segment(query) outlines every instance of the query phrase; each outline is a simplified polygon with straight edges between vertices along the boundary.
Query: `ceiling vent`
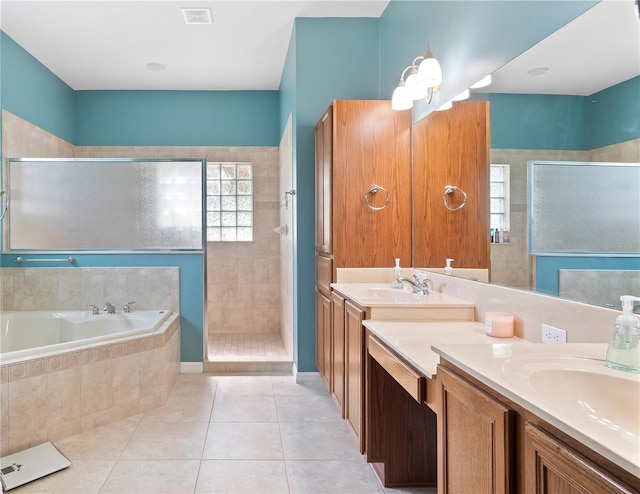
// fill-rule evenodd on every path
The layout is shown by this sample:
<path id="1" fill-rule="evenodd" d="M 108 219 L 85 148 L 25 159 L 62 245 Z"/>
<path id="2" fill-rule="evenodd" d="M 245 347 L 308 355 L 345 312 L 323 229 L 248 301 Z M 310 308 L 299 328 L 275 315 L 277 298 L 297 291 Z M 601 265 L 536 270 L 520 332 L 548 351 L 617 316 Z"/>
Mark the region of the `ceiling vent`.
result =
<path id="1" fill-rule="evenodd" d="M 200 24 L 198 25 L 207 24 L 212 24 L 212 19 L 211 12 L 209 8 L 183 8 L 182 11 L 184 22 L 189 25 L 194 24 Z"/>

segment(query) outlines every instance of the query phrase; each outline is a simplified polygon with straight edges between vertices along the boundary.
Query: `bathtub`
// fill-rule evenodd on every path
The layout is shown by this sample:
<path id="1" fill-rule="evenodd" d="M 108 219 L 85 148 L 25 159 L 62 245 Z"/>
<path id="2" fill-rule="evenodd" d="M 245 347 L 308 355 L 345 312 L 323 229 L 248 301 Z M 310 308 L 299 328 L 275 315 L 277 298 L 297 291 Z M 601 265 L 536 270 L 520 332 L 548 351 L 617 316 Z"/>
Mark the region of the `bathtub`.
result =
<path id="1" fill-rule="evenodd" d="M 57 311 L 51 312 L 25 311 L 0 313 L 0 424 L 0 456 L 15 453 L 49 440 L 53 441 L 164 405 L 180 372 L 180 314 L 169 310 L 136 310 L 126 314 L 122 313 L 93 315 L 89 312 Z"/>
<path id="2" fill-rule="evenodd" d="M 3 312 L 0 316 L 0 359 L 4 362 L 71 350 L 85 348 L 89 346 L 153 332 L 159 329 L 173 312 L 166 310 L 139 310 L 128 313 L 100 314 L 94 315 L 89 311 L 61 311 L 57 312 L 31 311 Z"/>

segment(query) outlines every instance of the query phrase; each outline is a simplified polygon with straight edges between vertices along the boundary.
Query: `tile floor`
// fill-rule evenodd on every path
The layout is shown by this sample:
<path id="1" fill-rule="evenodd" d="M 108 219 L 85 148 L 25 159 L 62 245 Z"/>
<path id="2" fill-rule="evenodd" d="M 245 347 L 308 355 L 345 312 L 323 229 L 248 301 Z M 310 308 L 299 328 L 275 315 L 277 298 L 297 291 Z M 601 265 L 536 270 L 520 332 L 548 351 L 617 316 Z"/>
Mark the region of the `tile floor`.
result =
<path id="1" fill-rule="evenodd" d="M 338 411 L 320 379 L 309 379 L 297 385 L 292 376 L 214 376 L 206 374 L 181 374 L 166 405 L 112 424 L 55 442 L 57 446 L 74 464 L 69 468 L 11 491 L 16 494 L 31 493 L 131 494 L 140 493 L 236 493 L 250 494 L 289 493 L 313 494 L 408 493 L 434 494 L 436 489 L 382 489 L 372 469 L 360 454 Z"/>
<path id="2" fill-rule="evenodd" d="M 255 359 L 274 360 L 286 359 L 287 357 L 280 333 L 210 333 L 208 336 L 208 359 L 213 360 L 223 357 L 232 357 L 240 359 L 244 357 Z"/>

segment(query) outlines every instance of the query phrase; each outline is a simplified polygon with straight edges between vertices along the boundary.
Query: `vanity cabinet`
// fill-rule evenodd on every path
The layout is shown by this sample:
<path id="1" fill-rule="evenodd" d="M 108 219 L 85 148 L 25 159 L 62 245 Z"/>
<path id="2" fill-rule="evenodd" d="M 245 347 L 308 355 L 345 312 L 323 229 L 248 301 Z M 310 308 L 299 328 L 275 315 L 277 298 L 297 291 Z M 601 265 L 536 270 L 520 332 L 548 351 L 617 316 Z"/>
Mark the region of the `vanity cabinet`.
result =
<path id="1" fill-rule="evenodd" d="M 570 436 L 554 427 L 530 411 L 476 380 L 444 359 L 437 369 L 439 396 L 438 420 L 438 456 L 440 460 L 438 471 L 438 494 L 453 493 L 598 494 L 639 494 L 640 480 Z"/>
<path id="2" fill-rule="evenodd" d="M 473 492 L 478 494 L 509 493 L 515 492 L 514 457 L 514 412 L 504 405 L 463 379 L 440 366 L 437 373 L 440 390 L 440 407 L 438 418 L 439 493 L 462 493 Z"/>
<path id="3" fill-rule="evenodd" d="M 316 295 L 316 365 L 322 378 L 331 393 L 331 384 L 332 378 L 331 374 L 332 364 L 331 318 L 331 301 L 329 297 L 317 290 Z"/>
<path id="4" fill-rule="evenodd" d="M 345 419 L 350 430 L 356 439 L 360 453 L 364 454 L 366 445 L 365 433 L 364 394 L 364 355 L 365 351 L 364 328 L 362 323 L 366 316 L 365 308 L 360 307 L 347 299 L 344 303 L 345 349 Z"/>
<path id="5" fill-rule="evenodd" d="M 338 292 L 333 291 L 331 295 L 331 305 L 332 325 L 331 329 L 332 347 L 333 354 L 332 359 L 332 372 L 331 393 L 344 419 L 345 413 L 344 405 L 345 403 L 345 304 L 345 298 L 341 296 Z"/>

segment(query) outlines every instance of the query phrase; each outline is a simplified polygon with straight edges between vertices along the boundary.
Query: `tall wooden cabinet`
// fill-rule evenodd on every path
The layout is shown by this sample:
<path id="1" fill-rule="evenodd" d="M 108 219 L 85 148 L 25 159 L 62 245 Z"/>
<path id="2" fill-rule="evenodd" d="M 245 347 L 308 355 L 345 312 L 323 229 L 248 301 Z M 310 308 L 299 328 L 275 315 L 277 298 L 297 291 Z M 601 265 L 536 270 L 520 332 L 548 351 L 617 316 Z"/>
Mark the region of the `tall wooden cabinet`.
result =
<path id="1" fill-rule="evenodd" d="M 336 269 L 350 267 L 394 267 L 394 258 L 400 258 L 404 266 L 411 265 L 412 213 L 411 112 L 394 112 L 389 101 L 371 100 L 336 100 L 330 105 L 315 127 L 315 237 L 316 259 L 316 353 L 317 367 L 364 453 L 364 344 L 362 321 L 365 316 L 362 309 L 331 295 L 330 283 L 336 281 Z"/>

